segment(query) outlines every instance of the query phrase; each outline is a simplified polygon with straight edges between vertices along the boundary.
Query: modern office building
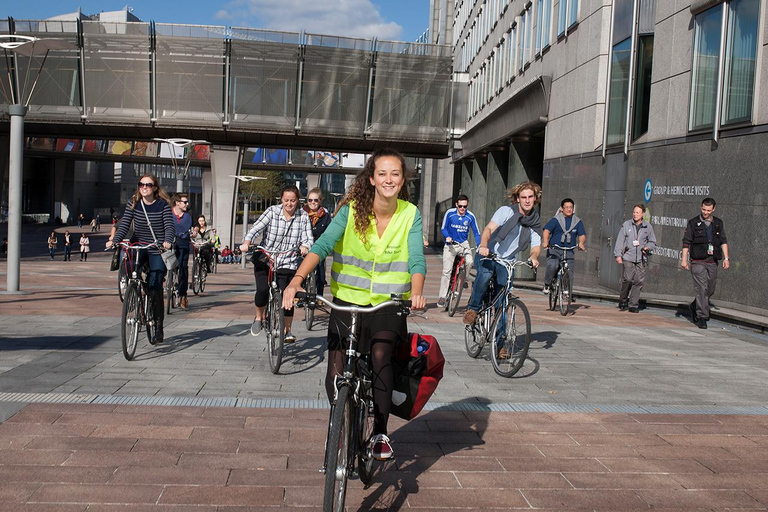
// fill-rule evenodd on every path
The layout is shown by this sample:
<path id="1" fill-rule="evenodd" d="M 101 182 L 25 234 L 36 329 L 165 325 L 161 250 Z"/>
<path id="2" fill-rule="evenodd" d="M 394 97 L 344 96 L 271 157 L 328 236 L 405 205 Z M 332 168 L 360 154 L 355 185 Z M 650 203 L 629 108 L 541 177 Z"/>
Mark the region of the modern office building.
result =
<path id="1" fill-rule="evenodd" d="M 504 201 L 505 188 L 528 179 L 542 184 L 544 192 L 541 213 L 545 220 L 555 213 L 562 198 L 571 197 L 588 230 L 587 252 L 576 256 L 576 288 L 618 290 L 620 270 L 613 257 L 613 244 L 621 223 L 629 217 L 634 204 L 645 204 L 658 238 L 658 247 L 650 259 L 645 291 L 655 297 L 681 301 L 692 296 L 691 276 L 679 268 L 685 222 L 698 214 L 702 198 L 710 196 L 717 200 L 716 214 L 724 219 L 730 248 L 731 269 L 720 272 L 715 302 L 758 313 L 768 313 L 768 301 L 761 289 L 767 269 L 757 223 L 767 215 L 768 187 L 761 176 L 768 153 L 768 74 L 765 0 L 433 0 L 432 40 L 448 40 L 454 47 L 454 71 L 466 73 L 467 86 L 466 129 L 455 144 L 450 163 L 435 174 L 454 176 L 453 187 L 435 187 L 434 198 L 446 204 L 458 190 L 468 194 L 473 212 L 485 223 Z"/>

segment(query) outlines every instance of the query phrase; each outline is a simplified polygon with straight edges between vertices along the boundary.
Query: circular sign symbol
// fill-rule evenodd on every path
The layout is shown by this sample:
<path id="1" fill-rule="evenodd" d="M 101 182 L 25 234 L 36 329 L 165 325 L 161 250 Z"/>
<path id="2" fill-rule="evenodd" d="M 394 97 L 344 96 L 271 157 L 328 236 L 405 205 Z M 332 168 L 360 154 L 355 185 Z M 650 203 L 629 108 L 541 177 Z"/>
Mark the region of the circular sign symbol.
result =
<path id="1" fill-rule="evenodd" d="M 644 198 L 646 203 L 650 202 L 652 195 L 653 188 L 652 187 L 652 183 L 650 179 L 649 179 L 645 182 L 644 189 Z"/>

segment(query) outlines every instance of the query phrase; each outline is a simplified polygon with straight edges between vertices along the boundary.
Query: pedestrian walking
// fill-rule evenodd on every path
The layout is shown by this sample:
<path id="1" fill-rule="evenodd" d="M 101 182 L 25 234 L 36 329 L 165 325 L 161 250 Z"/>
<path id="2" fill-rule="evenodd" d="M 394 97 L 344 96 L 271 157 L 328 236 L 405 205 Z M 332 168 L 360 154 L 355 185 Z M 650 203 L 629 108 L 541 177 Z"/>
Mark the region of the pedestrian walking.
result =
<path id="1" fill-rule="evenodd" d="M 53 230 L 47 240 L 50 257 L 51 260 L 54 260 L 56 247 L 57 247 L 57 238 L 55 232 Z"/>
<path id="2" fill-rule="evenodd" d="M 71 261 L 71 236 L 69 231 L 65 229 L 64 240 L 64 261 Z"/>
<path id="3" fill-rule="evenodd" d="M 78 215 L 77 225 L 79 229 L 82 229 L 83 224 L 84 220 L 84 216 L 82 213 Z"/>
<path id="4" fill-rule="evenodd" d="M 100 222 L 100 215 L 97 214 L 95 217 L 96 227 L 96 231 L 99 232 L 100 232 L 101 223 Z"/>
<path id="5" fill-rule="evenodd" d="M 84 231 L 81 235 L 80 244 L 80 261 L 87 261 L 87 257 L 90 250 L 89 246 L 90 242 L 88 235 Z"/>
<path id="6" fill-rule="evenodd" d="M 614 251 L 614 255 L 617 263 L 623 266 L 623 270 L 619 305 L 619 309 L 623 311 L 629 309 L 629 313 L 638 313 L 640 293 L 644 285 L 648 256 L 656 245 L 656 237 L 652 226 L 643 219 L 646 208 L 641 204 L 636 204 L 633 209 L 632 218 L 624 223 L 617 237 Z"/>
<path id="7" fill-rule="evenodd" d="M 686 270 L 690 269 L 694 283 L 695 299 L 689 306 L 692 321 L 701 329 L 706 329 L 710 314 L 710 300 L 715 291 L 716 282 L 719 262 L 722 260 L 723 269 L 729 269 L 729 250 L 723 221 L 713 215 L 716 205 L 714 198 L 707 197 L 702 202 L 699 215 L 689 220 L 683 237 L 683 246 L 681 267 Z"/>
<path id="8" fill-rule="evenodd" d="M 90 223 L 91 231 L 92 232 L 96 232 L 97 230 L 97 221 L 95 216 Z"/>

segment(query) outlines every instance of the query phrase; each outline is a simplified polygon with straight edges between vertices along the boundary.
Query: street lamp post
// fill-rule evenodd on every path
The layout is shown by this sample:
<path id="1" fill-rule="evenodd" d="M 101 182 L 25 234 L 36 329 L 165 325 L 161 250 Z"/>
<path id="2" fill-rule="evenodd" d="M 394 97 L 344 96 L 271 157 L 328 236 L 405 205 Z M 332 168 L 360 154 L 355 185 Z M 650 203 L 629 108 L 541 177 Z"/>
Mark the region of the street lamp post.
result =
<path id="1" fill-rule="evenodd" d="M 30 100 L 41 74 L 48 55 L 51 50 L 75 49 L 71 42 L 58 39 L 41 39 L 29 36 L 13 35 L 0 35 L 0 46 L 6 55 L 6 69 L 9 84 L 13 84 L 15 75 L 19 70 L 9 64 L 8 53 L 16 53 L 30 58 L 29 66 L 32 67 L 32 57 L 43 55 L 42 61 L 30 89 L 26 92 L 17 82 L 17 87 L 11 86 L 11 104 L 8 109 L 10 116 L 9 179 L 8 244 L 6 293 L 20 293 L 20 269 L 23 165 L 24 139 L 24 120 Z"/>
<path id="2" fill-rule="evenodd" d="M 196 140 L 181 138 L 171 138 L 167 139 L 161 138 L 156 138 L 153 140 L 163 143 L 168 143 L 171 147 L 171 158 L 173 167 L 176 174 L 176 193 L 183 193 L 184 184 L 184 180 L 187 176 L 191 160 L 191 151 L 188 149 L 198 144 L 210 144 L 204 140 Z M 176 154 L 175 149 L 180 149 L 185 153 L 181 156 L 185 161 L 183 170 L 179 164 L 179 158 Z"/>

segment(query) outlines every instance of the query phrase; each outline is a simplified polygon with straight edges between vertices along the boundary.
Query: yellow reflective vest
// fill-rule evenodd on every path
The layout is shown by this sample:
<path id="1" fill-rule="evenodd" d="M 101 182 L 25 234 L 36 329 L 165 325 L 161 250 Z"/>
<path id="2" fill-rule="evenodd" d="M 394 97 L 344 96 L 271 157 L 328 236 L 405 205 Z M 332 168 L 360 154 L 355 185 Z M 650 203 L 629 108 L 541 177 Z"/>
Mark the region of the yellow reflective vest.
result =
<path id="1" fill-rule="evenodd" d="M 398 200 L 398 206 L 381 238 L 379 237 L 373 220 L 370 224 L 366 243 L 362 242 L 355 231 L 353 202 L 349 203 L 350 208 L 344 235 L 334 246 L 333 259 L 331 270 L 331 291 L 334 296 L 344 301 L 359 305 L 375 305 L 390 299 L 392 294 L 403 294 L 406 299 L 410 297 L 411 283 L 408 261 L 408 236 L 417 214 L 416 206 L 406 201 Z"/>

